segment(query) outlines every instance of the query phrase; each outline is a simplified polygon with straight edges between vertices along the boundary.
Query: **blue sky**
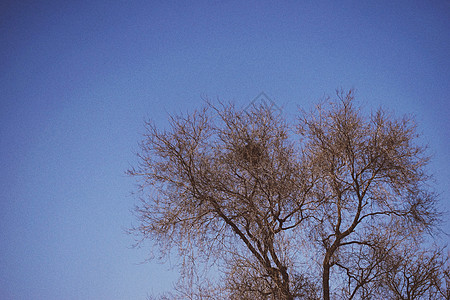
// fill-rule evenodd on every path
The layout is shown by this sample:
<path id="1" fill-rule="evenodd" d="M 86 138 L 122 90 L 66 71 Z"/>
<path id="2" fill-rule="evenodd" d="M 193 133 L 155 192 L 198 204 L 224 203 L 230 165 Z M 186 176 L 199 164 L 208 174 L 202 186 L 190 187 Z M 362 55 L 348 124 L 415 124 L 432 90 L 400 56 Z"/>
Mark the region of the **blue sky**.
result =
<path id="1" fill-rule="evenodd" d="M 138 200 L 131 195 L 136 183 L 123 172 L 136 162 L 135 153 L 142 134 L 144 120 L 151 119 L 161 126 L 165 126 L 168 113 L 182 112 L 201 106 L 204 98 L 233 100 L 242 107 L 263 91 L 289 114 L 294 115 L 298 106 L 306 108 L 325 95 L 332 95 L 336 88 L 356 88 L 358 101 L 370 110 L 382 106 L 401 114 L 414 114 L 433 155 L 430 171 L 435 174 L 436 188 L 442 195 L 442 208 L 449 210 L 450 179 L 450 124 L 450 3 L 446 1 L 196 1 L 189 3 L 172 1 L 3 1 L 0 5 L 0 161 L 2 169 L 0 183 L 0 299 L 144 299 L 148 293 L 170 289 L 174 276 L 166 267 L 153 263 L 139 264 L 147 258 L 148 249 L 130 249 L 134 239 L 123 232 L 135 221 L 130 211 Z M 443 231 L 450 232 L 450 223 L 445 223 Z"/>

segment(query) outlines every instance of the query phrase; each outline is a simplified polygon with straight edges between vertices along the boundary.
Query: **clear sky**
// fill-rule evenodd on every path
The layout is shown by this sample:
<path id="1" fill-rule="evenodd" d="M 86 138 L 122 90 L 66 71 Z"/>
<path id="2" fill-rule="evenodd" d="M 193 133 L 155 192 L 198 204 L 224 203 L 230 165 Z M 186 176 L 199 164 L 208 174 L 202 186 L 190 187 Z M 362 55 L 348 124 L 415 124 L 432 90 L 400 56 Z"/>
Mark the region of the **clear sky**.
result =
<path id="1" fill-rule="evenodd" d="M 263 91 L 289 114 L 294 114 L 298 106 L 309 108 L 312 102 L 333 93 L 336 88 L 356 88 L 359 101 L 369 109 L 383 106 L 400 114 L 414 114 L 434 157 L 429 169 L 435 176 L 437 189 L 442 195 L 442 207 L 450 211 L 450 124 L 450 1 L 191 1 L 19 1 L 5 0 L 0 6 L 0 299 L 144 299 L 148 293 L 170 289 L 174 276 L 163 266 L 153 263 L 139 264 L 147 258 L 148 249 L 130 249 L 134 239 L 123 233 L 134 221 L 131 210 L 138 200 L 131 195 L 135 185 L 134 180 L 124 175 L 124 171 L 136 162 L 135 153 L 142 134 L 144 120 L 151 118 L 162 127 L 166 124 L 167 114 L 181 112 L 201 106 L 204 98 L 233 100 L 242 107 Z M 450 232 L 450 224 L 446 223 L 443 230 Z"/>

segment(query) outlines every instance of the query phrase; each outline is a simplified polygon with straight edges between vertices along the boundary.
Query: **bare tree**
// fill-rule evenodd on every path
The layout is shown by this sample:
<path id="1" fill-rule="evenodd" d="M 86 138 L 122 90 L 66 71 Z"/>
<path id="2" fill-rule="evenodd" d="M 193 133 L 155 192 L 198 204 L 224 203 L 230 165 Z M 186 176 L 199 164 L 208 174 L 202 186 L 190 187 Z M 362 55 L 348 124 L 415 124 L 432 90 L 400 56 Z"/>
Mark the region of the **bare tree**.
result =
<path id="1" fill-rule="evenodd" d="M 221 259 L 228 273 L 227 281 L 230 285 L 229 293 L 234 294 L 236 285 L 250 299 L 294 299 L 292 288 L 294 284 L 290 271 L 294 266 L 295 250 L 290 245 L 295 245 L 295 229 L 307 217 L 306 210 L 310 209 L 308 193 L 313 185 L 308 167 L 304 164 L 293 140 L 289 138 L 290 128 L 281 117 L 262 107 L 253 107 L 252 111 L 242 112 L 229 105 L 223 105 L 219 108 L 209 105 L 206 109 L 184 117 L 171 118 L 171 130 L 159 132 L 153 125 L 149 124 L 146 139 L 142 145 L 141 164 L 138 169 L 129 171 L 131 175 L 140 176 L 144 179 L 141 189 L 152 186 L 151 196 L 137 210 L 141 223 L 136 229 L 142 235 L 156 240 L 164 251 L 176 246 L 183 257 L 194 246 L 199 257 Z"/>
<path id="2" fill-rule="evenodd" d="M 360 109 L 354 107 L 353 92 L 346 93 L 338 92 L 338 101 L 319 106 L 310 113 L 302 113 L 299 129 L 306 139 L 304 149 L 317 177 L 314 188 L 317 200 L 322 203 L 315 218 L 313 236 L 323 254 L 322 267 L 322 286 L 324 299 L 330 299 L 330 279 L 334 268 L 334 282 L 338 282 L 341 277 L 348 282 L 348 290 L 349 299 L 355 297 L 360 289 L 364 298 L 368 297 L 361 288 L 371 282 L 375 282 L 380 272 L 378 265 L 394 250 L 404 244 L 418 243 L 423 236 L 424 231 L 431 230 L 438 220 L 439 214 L 436 210 L 436 195 L 429 191 L 427 183 L 429 179 L 424 169 L 428 161 L 424 148 L 414 143 L 417 135 L 413 121 L 407 117 L 397 120 L 387 114 L 381 109 L 369 116 L 365 116 Z"/>
<path id="3" fill-rule="evenodd" d="M 392 255 L 389 260 L 389 271 L 384 274 L 383 282 L 388 291 L 392 296 L 391 298 L 408 300 L 417 299 L 449 299 L 448 289 L 445 276 L 445 269 L 448 259 L 440 248 L 436 247 L 431 250 L 423 250 L 414 245 L 407 245 L 407 248 L 403 249 L 400 253 Z"/>
<path id="4" fill-rule="evenodd" d="M 290 125 L 282 116 L 266 106 L 254 105 L 244 112 L 230 104 L 208 105 L 203 109 L 190 114 L 171 118 L 170 129 L 162 131 L 148 122 L 138 167 L 129 171 L 130 175 L 141 178 L 142 204 L 135 209 L 140 222 L 132 231 L 143 239 L 151 239 L 157 243 L 162 256 L 168 255 L 172 249 L 177 249 L 179 257 L 183 258 L 181 279 L 185 299 L 313 299 L 337 297 L 349 299 L 368 298 L 382 293 L 395 299 L 386 281 L 404 266 L 398 264 L 390 266 L 388 262 L 407 245 L 423 242 L 424 235 L 432 230 L 440 219 L 435 205 L 436 197 L 428 188 L 428 177 L 424 171 L 428 160 L 423 147 L 416 145 L 416 129 L 411 119 L 405 118 L 398 120 L 380 110 L 368 117 L 355 107 L 351 90 L 348 94 L 339 92 L 337 101 L 329 101 L 309 112 L 302 113 L 297 127 Z M 215 283 L 206 281 L 207 275 L 196 270 L 200 266 L 207 268 L 213 265 L 222 277 Z"/>

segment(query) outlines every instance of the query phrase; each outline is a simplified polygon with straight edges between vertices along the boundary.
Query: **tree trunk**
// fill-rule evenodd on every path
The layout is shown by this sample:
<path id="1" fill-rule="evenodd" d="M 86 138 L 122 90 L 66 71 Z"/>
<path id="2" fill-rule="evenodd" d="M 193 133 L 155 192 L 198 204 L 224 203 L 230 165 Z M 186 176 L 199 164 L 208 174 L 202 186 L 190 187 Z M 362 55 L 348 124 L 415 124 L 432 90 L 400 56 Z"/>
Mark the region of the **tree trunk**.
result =
<path id="1" fill-rule="evenodd" d="M 337 248 L 338 248 L 343 237 L 347 236 L 350 233 L 348 233 L 343 236 L 342 234 L 338 233 L 336 239 L 329 249 L 327 249 L 323 263 L 323 281 L 322 285 L 323 291 L 323 299 L 326 300 L 330 300 L 330 287 L 329 283 L 330 275 L 330 270 L 333 263 L 330 264 L 331 259 Z M 351 233 L 350 229 L 346 231 Z"/>
<path id="2" fill-rule="evenodd" d="M 294 300 L 294 298 L 289 290 L 289 286 L 283 286 L 282 291 L 284 299 L 289 300 Z"/>
<path id="3" fill-rule="evenodd" d="M 325 300 L 329 300 L 330 298 L 329 282 L 330 270 L 330 265 L 329 265 L 327 257 L 326 257 L 324 262 L 323 265 L 323 285 L 322 283 L 323 289 L 323 299 Z"/>

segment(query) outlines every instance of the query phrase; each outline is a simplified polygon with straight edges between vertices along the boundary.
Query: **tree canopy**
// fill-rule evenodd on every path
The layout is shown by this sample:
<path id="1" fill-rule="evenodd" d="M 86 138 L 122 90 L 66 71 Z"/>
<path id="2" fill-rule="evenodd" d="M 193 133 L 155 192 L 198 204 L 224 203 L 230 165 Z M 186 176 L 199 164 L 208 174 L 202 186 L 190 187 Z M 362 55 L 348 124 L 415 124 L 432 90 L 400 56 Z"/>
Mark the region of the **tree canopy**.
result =
<path id="1" fill-rule="evenodd" d="M 335 99 L 326 99 L 309 111 L 301 110 L 296 121 L 290 122 L 279 112 L 267 106 L 255 104 L 243 111 L 231 103 L 206 103 L 205 107 L 190 114 L 170 117 L 170 128 L 161 130 L 149 121 L 139 156 L 139 165 L 128 172 L 139 179 L 142 202 L 135 210 L 140 223 L 131 231 L 143 240 L 149 239 L 157 244 L 160 256 L 165 257 L 174 249 L 181 259 L 179 289 L 169 298 L 206 299 L 380 299 L 380 295 L 385 299 L 449 299 L 449 273 L 445 249 L 433 243 L 432 234 L 438 227 L 441 216 L 426 167 L 429 160 L 425 146 L 420 144 L 414 120 L 406 116 L 397 118 L 381 109 L 369 114 L 357 107 L 352 90 L 347 93 L 339 91 Z M 217 275 L 213 281 L 207 272 L 211 267 Z"/>

